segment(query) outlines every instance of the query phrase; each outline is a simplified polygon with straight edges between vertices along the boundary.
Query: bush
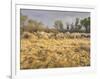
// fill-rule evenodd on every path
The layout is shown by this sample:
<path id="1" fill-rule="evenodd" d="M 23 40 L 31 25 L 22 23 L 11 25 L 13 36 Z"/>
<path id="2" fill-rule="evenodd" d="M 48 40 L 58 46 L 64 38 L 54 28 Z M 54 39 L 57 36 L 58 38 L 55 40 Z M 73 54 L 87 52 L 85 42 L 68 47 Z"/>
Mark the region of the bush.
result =
<path id="1" fill-rule="evenodd" d="M 27 39 L 31 37 L 31 34 L 27 32 L 24 32 L 21 37 Z"/>

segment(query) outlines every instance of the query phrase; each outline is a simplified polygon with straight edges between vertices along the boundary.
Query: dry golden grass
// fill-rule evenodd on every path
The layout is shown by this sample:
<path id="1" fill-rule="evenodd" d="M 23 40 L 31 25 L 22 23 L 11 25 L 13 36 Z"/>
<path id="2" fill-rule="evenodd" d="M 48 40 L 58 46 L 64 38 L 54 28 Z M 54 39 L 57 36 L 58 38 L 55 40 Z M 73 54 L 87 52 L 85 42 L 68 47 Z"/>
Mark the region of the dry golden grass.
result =
<path id="1" fill-rule="evenodd" d="M 90 66 L 90 39 L 88 38 L 79 38 L 69 39 L 71 38 L 67 39 L 68 38 L 60 39 L 52 39 L 54 38 L 48 39 L 48 38 L 46 39 L 42 38 L 40 39 L 36 36 L 34 34 L 30 34 L 30 36 L 26 38 L 21 38 L 21 44 L 20 55 L 21 57 L 20 61 L 20 65 L 21 69 L 33 69 L 46 68 L 50 68 L 65 67 L 69 67 Z"/>

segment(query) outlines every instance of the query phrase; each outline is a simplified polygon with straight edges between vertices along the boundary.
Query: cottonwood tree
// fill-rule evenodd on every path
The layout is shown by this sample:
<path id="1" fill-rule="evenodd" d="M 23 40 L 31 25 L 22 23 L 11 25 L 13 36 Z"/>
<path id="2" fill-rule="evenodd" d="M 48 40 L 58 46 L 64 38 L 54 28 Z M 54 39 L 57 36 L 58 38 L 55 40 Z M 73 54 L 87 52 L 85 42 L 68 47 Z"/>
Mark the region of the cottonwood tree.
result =
<path id="1" fill-rule="evenodd" d="M 70 31 L 69 25 L 70 27 L 69 23 L 66 23 L 66 30 L 67 32 Z"/>
<path id="2" fill-rule="evenodd" d="M 45 26 L 44 28 L 45 25 L 41 22 L 39 22 L 35 20 L 30 19 L 28 22 L 28 25 L 27 25 L 30 32 L 43 31 L 45 31 Z"/>
<path id="3" fill-rule="evenodd" d="M 70 32 L 74 32 L 75 28 L 74 30 L 74 25 L 75 24 L 71 23 L 71 27 Z"/>
<path id="4" fill-rule="evenodd" d="M 22 34 L 25 30 L 24 29 L 26 19 L 27 21 L 27 16 L 26 16 L 21 13 L 20 14 L 20 34 Z"/>
<path id="5" fill-rule="evenodd" d="M 86 18 L 84 18 L 84 19 L 80 21 L 81 25 L 85 27 L 86 31 L 86 33 L 90 33 L 90 17 Z"/>
<path id="6" fill-rule="evenodd" d="M 20 14 L 20 25 L 23 26 L 24 26 L 26 19 L 27 21 L 27 16 L 26 16 L 21 13 Z"/>
<path id="7" fill-rule="evenodd" d="M 80 32 L 81 26 L 79 23 L 80 23 L 80 19 L 78 18 L 76 18 L 75 25 L 75 30 L 76 32 Z"/>
<path id="8" fill-rule="evenodd" d="M 57 20 L 54 22 L 54 26 L 58 31 L 63 32 L 64 31 L 63 24 L 61 20 Z"/>

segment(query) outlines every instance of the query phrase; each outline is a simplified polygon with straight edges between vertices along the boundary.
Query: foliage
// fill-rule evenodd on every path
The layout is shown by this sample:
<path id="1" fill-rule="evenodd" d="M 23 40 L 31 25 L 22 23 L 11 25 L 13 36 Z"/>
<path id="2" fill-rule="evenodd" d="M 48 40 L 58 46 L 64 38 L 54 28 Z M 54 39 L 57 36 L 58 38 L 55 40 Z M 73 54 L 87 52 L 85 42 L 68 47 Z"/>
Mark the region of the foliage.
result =
<path id="1" fill-rule="evenodd" d="M 58 31 L 62 32 L 64 30 L 62 21 L 61 20 L 57 20 L 54 22 L 54 26 Z"/>
<path id="2" fill-rule="evenodd" d="M 25 21 L 27 20 L 27 16 L 25 16 L 20 13 L 20 25 L 23 26 L 24 26 Z"/>
<path id="3" fill-rule="evenodd" d="M 90 31 L 90 17 L 86 18 L 85 17 L 82 21 L 81 19 L 81 26 L 82 24 L 85 28 L 87 33 L 91 32 Z"/>
<path id="4" fill-rule="evenodd" d="M 54 22 L 54 26 L 50 28 L 48 25 L 48 27 L 46 26 L 41 22 L 35 21 L 37 20 L 30 19 L 26 16 L 22 14 L 20 14 L 20 32 L 21 34 L 25 31 L 32 33 L 34 32 L 41 31 L 39 32 L 43 31 L 48 33 L 52 32 L 55 33 L 62 32 L 63 33 L 68 32 L 72 32 L 70 33 L 75 32 L 91 33 L 90 32 L 90 17 L 84 18 L 82 19 L 76 18 L 75 23 L 76 24 L 72 23 L 71 24 L 67 23 L 66 26 L 64 26 L 63 21 L 59 20 L 57 20 Z M 86 29 L 82 30 L 80 30 L 84 27 Z"/>

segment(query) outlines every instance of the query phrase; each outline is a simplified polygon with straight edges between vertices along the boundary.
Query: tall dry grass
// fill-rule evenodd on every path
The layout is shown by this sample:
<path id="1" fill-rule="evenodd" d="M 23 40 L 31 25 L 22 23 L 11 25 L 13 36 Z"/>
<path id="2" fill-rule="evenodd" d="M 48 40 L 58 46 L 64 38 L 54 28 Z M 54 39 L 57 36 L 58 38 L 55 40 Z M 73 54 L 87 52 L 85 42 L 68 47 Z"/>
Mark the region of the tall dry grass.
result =
<path id="1" fill-rule="evenodd" d="M 20 68 L 23 69 L 33 69 L 46 68 L 50 68 L 67 67 L 79 67 L 90 66 L 90 38 L 85 37 L 81 38 L 60 38 L 62 39 L 56 38 L 58 39 L 52 38 L 40 38 L 35 34 L 26 32 L 26 33 L 23 34 L 21 38 L 21 42 L 20 55 Z"/>

